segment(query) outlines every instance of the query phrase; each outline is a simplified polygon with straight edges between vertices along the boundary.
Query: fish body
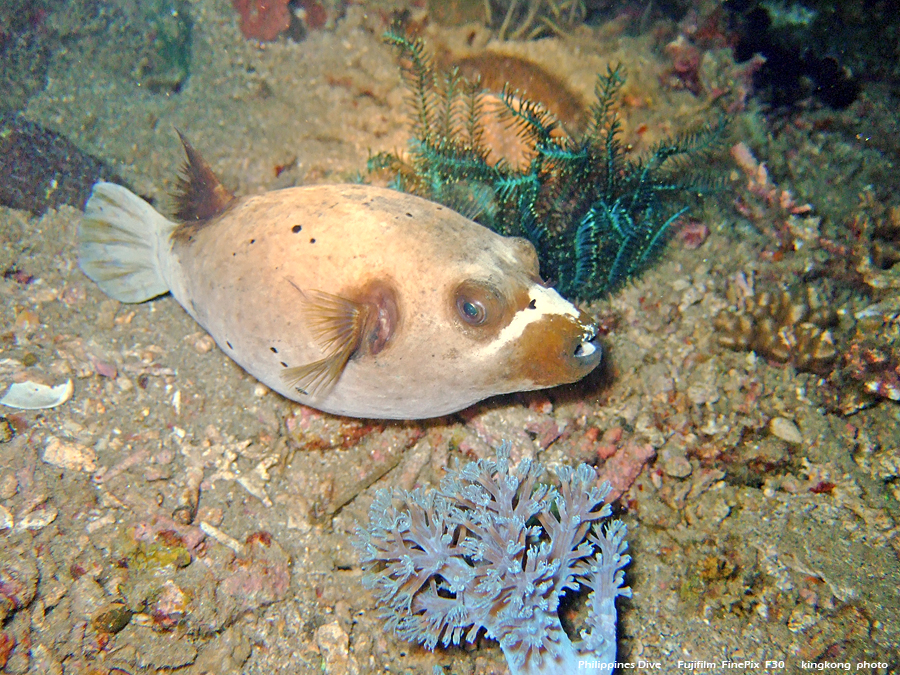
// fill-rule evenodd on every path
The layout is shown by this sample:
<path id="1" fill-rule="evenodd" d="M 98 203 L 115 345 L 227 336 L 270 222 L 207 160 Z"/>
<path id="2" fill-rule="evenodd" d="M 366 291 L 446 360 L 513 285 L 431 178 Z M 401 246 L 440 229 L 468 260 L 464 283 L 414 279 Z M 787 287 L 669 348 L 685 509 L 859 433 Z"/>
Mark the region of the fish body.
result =
<path id="1" fill-rule="evenodd" d="M 492 395 L 548 387 L 580 379 L 599 363 L 601 356 L 593 321 L 539 280 L 536 252 L 526 240 L 502 237 L 442 206 L 408 194 L 366 185 L 299 186 L 236 200 L 224 190 L 188 144 L 189 159 L 181 202 L 183 223 L 170 222 L 125 188 L 104 182 L 95 186 L 79 235 L 79 263 L 108 295 L 126 302 L 139 302 L 168 291 L 215 340 L 222 350 L 261 382 L 288 398 L 331 413 L 359 417 L 399 419 L 428 418 L 452 413 Z"/>

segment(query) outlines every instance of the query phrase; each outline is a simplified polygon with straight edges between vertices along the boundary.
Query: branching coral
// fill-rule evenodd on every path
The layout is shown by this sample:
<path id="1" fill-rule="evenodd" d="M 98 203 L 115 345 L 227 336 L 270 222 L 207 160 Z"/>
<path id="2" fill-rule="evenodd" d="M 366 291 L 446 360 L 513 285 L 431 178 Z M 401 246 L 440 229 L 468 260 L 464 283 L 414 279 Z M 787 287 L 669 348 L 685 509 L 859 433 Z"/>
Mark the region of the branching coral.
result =
<path id="1" fill-rule="evenodd" d="M 863 288 L 870 294 L 878 298 L 894 296 L 900 287 L 900 221 L 900 206 L 889 207 L 875 201 L 870 193 L 864 193 L 861 197 L 860 208 L 848 225 L 845 231 L 850 235 L 842 243 L 834 242 L 827 249 L 831 255 L 826 266 L 830 275 Z"/>
<path id="2" fill-rule="evenodd" d="M 630 588 L 623 586 L 623 569 L 628 563 L 625 525 L 618 520 L 599 525 L 611 513 L 604 500 L 610 486 L 593 487 L 597 475 L 588 465 L 558 469 L 559 489 L 537 482 L 543 471 L 541 465 L 525 459 L 511 472 L 508 443 L 498 448 L 496 461 L 482 460 L 448 472 L 439 491 L 379 490 L 370 510 L 370 524 L 358 529 L 356 542 L 365 574 L 363 583 L 373 591 L 385 624 L 401 638 L 433 647 L 474 641 L 481 630 L 499 642 L 513 675 L 568 675 L 586 668 L 606 668 L 609 673 L 616 658 L 616 596 L 631 596 Z M 580 588 L 589 589 L 586 625 L 579 641 L 571 642 L 557 614 L 561 597 Z"/>
<path id="3" fill-rule="evenodd" d="M 771 361 L 790 364 L 799 371 L 811 372 L 821 376 L 816 388 L 821 404 L 838 413 L 849 415 L 885 399 L 900 401 L 900 299 L 892 297 L 855 312 L 850 311 L 853 303 L 846 298 L 837 305 L 831 293 L 826 297 L 810 285 L 798 289 L 754 290 L 752 281 L 738 273 L 725 291 L 731 307 L 721 310 L 713 320 L 719 344 L 737 351 L 753 351 Z"/>
<path id="4" fill-rule="evenodd" d="M 837 325 L 837 314 L 817 293 L 813 287 L 807 287 L 801 292 L 785 290 L 767 291 L 739 297 L 737 284 L 732 284 L 728 290 L 729 299 L 736 303 L 736 308 L 721 311 L 714 320 L 720 344 L 735 350 L 752 350 L 765 357 L 780 363 L 789 362 L 799 370 L 823 374 L 829 372 L 838 360 L 838 352 L 830 329 Z"/>
<path id="5" fill-rule="evenodd" d="M 414 140 L 407 159 L 394 154 L 379 154 L 370 159 L 370 170 L 386 169 L 394 175 L 394 187 L 435 200 L 460 211 L 501 234 L 528 238 L 537 250 L 542 271 L 564 296 L 582 299 L 595 299 L 643 269 L 663 247 L 677 218 L 687 209 L 674 198 L 697 194 L 708 184 L 690 164 L 706 154 L 722 129 L 722 124 L 662 142 L 645 158 L 630 160 L 619 138 L 620 122 L 615 103 L 625 79 L 621 68 L 611 68 L 597 81 L 596 101 L 590 110 L 584 132 L 576 137 L 568 135 L 544 107 L 507 88 L 501 93 L 502 118 L 516 128 L 528 148 L 528 159 L 522 167 L 494 160 L 484 140 L 484 101 L 478 82 L 469 82 L 455 71 L 445 75 L 437 75 L 421 41 L 411 42 L 395 34 L 386 38 L 401 51 L 404 75 L 412 94 Z"/>

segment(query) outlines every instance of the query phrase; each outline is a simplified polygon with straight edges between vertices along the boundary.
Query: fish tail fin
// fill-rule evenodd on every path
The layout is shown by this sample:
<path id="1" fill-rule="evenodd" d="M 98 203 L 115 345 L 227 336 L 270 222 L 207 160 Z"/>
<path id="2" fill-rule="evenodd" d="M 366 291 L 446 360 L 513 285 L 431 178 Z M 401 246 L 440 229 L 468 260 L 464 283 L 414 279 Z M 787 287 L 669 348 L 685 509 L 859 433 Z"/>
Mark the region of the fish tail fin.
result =
<path id="1" fill-rule="evenodd" d="M 142 302 L 170 291 L 161 266 L 161 255 L 168 249 L 169 236 L 177 225 L 164 217 L 145 201 L 122 186 L 101 181 L 94 186 L 92 194 L 85 207 L 85 215 L 77 232 L 79 266 L 88 277 L 97 283 L 108 296 L 125 303 Z"/>

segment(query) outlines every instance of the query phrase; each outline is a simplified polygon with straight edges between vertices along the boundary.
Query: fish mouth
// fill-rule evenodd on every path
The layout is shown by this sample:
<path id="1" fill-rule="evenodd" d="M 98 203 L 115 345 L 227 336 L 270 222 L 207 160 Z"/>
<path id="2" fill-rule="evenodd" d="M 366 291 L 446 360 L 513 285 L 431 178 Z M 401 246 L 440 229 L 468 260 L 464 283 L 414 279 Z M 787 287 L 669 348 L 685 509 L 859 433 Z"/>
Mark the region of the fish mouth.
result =
<path id="1" fill-rule="evenodd" d="M 545 388 L 578 381 L 592 371 L 602 360 L 602 349 L 598 339 L 599 329 L 589 315 L 574 316 L 567 314 L 547 314 L 539 320 L 528 324 L 515 343 L 515 347 L 509 354 L 510 367 L 520 380 L 527 383 L 528 388 Z"/>
<path id="2" fill-rule="evenodd" d="M 582 368 L 592 369 L 597 366 L 602 358 L 602 347 L 599 341 L 599 332 L 598 327 L 594 324 L 582 325 L 583 332 L 580 343 L 576 346 L 572 355 Z"/>

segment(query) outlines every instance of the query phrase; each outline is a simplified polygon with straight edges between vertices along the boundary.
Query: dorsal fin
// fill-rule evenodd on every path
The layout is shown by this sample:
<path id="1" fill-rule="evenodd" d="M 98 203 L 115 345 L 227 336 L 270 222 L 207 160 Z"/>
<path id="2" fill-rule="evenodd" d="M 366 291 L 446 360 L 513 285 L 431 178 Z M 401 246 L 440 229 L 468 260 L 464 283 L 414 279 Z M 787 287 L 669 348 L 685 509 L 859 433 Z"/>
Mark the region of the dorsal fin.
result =
<path id="1" fill-rule="evenodd" d="M 234 198 L 233 194 L 223 186 L 208 164 L 190 144 L 182 133 L 176 129 L 185 151 L 187 160 L 183 166 L 178 180 L 174 197 L 176 207 L 175 216 L 184 223 L 194 223 L 211 219 L 228 208 Z"/>

